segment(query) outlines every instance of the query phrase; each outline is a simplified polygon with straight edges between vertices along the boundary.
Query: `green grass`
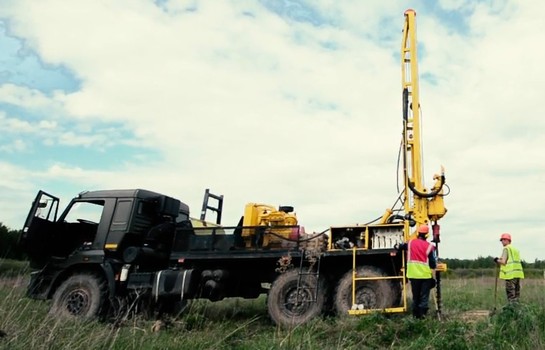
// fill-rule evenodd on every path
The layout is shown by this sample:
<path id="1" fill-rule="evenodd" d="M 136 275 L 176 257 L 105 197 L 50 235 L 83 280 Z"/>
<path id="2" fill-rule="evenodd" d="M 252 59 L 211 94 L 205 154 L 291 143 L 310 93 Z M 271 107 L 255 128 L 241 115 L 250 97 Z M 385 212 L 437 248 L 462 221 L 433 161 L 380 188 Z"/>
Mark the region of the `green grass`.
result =
<path id="1" fill-rule="evenodd" d="M 524 280 L 522 288 L 522 303 L 516 307 L 503 307 L 506 303 L 503 281 L 498 284 L 497 311 L 492 317 L 470 314 L 469 310 L 492 310 L 494 306 L 494 279 L 487 277 L 472 279 L 451 279 L 443 281 L 443 320 L 439 321 L 433 317 L 423 320 L 415 320 L 406 315 L 373 315 L 353 317 L 316 319 L 309 323 L 292 329 L 282 329 L 273 325 L 267 315 L 264 297 L 254 300 L 231 299 L 215 303 L 200 301 L 193 303 L 187 313 L 175 320 L 171 320 L 164 329 L 158 332 L 152 332 L 153 321 L 137 317 L 128 320 L 118 326 L 109 323 L 96 321 L 79 321 L 55 319 L 48 315 L 49 302 L 30 300 L 24 296 L 27 276 L 0 278 L 0 329 L 8 334 L 0 340 L 0 349 L 235 349 L 444 349 L 536 349 L 545 348 L 545 279 Z"/>
<path id="2" fill-rule="evenodd" d="M 24 261 L 13 260 L 0 258 L 0 277 L 12 277 L 24 274 L 28 271 L 28 262 Z"/>

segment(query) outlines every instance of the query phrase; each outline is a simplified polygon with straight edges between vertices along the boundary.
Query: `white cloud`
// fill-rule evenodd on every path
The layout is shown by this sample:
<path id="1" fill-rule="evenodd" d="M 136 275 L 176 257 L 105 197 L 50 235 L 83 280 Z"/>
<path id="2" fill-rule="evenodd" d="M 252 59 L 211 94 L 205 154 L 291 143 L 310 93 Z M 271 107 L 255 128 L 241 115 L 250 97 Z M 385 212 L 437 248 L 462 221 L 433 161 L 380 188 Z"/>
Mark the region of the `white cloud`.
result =
<path id="1" fill-rule="evenodd" d="M 23 225 L 28 210 L 35 195 L 33 187 L 33 180 L 32 173 L 26 169 L 14 166 L 5 161 L 0 160 L 0 191 L 2 194 L 2 198 L 0 201 L 0 210 L 2 214 L 0 221 L 7 226 L 14 229 L 20 229 Z"/>
<path id="2" fill-rule="evenodd" d="M 24 140 L 19 139 L 15 139 L 12 143 L 3 145 L 0 145 L 0 151 L 6 152 L 9 153 L 19 153 L 23 152 L 27 149 L 27 145 Z"/>
<path id="3" fill-rule="evenodd" d="M 226 223 L 236 224 L 246 202 L 253 201 L 295 205 L 303 225 L 319 231 L 330 225 L 368 221 L 381 215 L 396 199 L 396 158 L 401 132 L 400 63 L 394 54 L 399 51 L 403 13 L 408 4 L 313 2 L 327 19 L 338 25 L 314 27 L 307 22 L 286 21 L 254 2 L 210 2 L 168 1 L 169 14 L 149 1 L 104 2 L 45 0 L 38 2 L 18 0 L 0 10 L 9 13 L 13 34 L 23 37 L 45 62 L 67 66 L 81 81 L 81 90 L 45 96 L 37 91 L 12 85 L 0 85 L 0 100 L 33 110 L 53 110 L 52 116 L 36 122 L 5 116 L 0 121 L 22 129 L 60 130 L 50 142 L 94 146 L 116 141 L 116 129 L 94 129 L 95 122 L 113 121 L 134 132 L 138 139 L 118 141 L 155 148 L 163 160 L 130 164 L 121 158 L 117 170 L 82 169 L 66 163 L 42 171 L 38 183 L 61 178 L 84 189 L 144 187 L 179 197 L 197 211 L 205 187 L 226 194 Z M 539 228 L 545 229 L 543 176 L 544 120 L 539 114 L 545 83 L 544 53 L 537 48 L 545 33 L 538 3 L 507 1 L 503 7 L 493 8 L 464 1 L 439 3 L 446 10 L 463 9 L 467 15 L 469 36 L 448 27 L 426 5 L 416 8 L 421 52 L 420 73 L 435 80 L 421 79 L 421 99 L 424 123 L 426 184 L 444 163 L 452 193 L 445 199 L 449 212 L 442 222 L 444 241 L 441 251 L 444 256 L 472 257 L 497 253 L 497 234 L 511 230 L 527 256 L 543 258 L 543 248 L 534 239 Z M 33 177 L 22 178 L 13 187 L 35 187 Z M 88 129 L 70 130 L 65 124 L 76 121 Z M 385 27 L 384 18 L 399 20 L 394 28 Z M 335 44 L 336 50 L 324 48 L 326 42 Z M 384 33 L 397 33 L 393 39 Z"/>
<path id="4" fill-rule="evenodd" d="M 57 128 L 58 125 L 56 121 L 55 121 L 42 120 L 38 122 L 38 127 L 44 130 L 52 130 L 56 128 Z"/>
<path id="5" fill-rule="evenodd" d="M 0 112 L 0 127 L 4 130 L 11 132 L 20 133 L 27 133 L 33 130 L 31 123 L 26 121 L 13 118 L 7 118 L 3 112 Z"/>
<path id="6" fill-rule="evenodd" d="M 61 107 L 57 102 L 39 91 L 25 87 L 7 83 L 0 85 L 0 102 L 7 103 L 17 106 L 24 106 L 24 107 L 32 110 L 41 109 L 45 109 L 54 111 Z"/>

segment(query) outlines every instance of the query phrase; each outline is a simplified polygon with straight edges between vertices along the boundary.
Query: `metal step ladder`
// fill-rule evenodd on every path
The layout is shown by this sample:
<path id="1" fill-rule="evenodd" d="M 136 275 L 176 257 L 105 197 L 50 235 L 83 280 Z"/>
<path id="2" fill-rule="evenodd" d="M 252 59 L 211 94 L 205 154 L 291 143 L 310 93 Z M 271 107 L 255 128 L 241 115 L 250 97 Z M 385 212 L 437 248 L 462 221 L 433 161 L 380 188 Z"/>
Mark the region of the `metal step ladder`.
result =
<path id="1" fill-rule="evenodd" d="M 205 192 L 203 202 L 203 207 L 202 205 L 200 220 L 205 221 L 206 214 L 208 210 L 216 212 L 216 224 L 221 225 L 221 220 L 223 204 L 223 195 L 217 195 L 210 193 L 210 189 L 206 189 Z M 209 205 L 210 198 L 216 200 L 216 206 Z"/>
<path id="2" fill-rule="evenodd" d="M 297 296 L 296 302 L 299 304 L 303 301 L 300 298 L 302 294 L 301 291 L 305 289 L 313 291 L 312 296 L 310 300 L 305 300 L 304 302 L 313 303 L 317 301 L 319 290 L 320 266 L 322 253 L 314 253 L 311 251 L 303 249 L 301 252 L 301 256 L 298 277 L 296 296 Z M 315 286 L 303 285 L 302 281 L 305 276 L 315 276 Z M 309 264 L 305 264 L 306 261 Z"/>
<path id="3" fill-rule="evenodd" d="M 359 276 L 357 273 L 357 252 L 362 249 L 354 248 L 351 250 L 353 251 L 352 272 L 352 308 L 348 310 L 348 315 L 358 315 L 367 314 L 375 312 L 384 312 L 388 313 L 401 312 L 406 312 L 408 308 L 407 303 L 407 282 L 405 272 L 405 259 L 404 252 L 402 252 L 403 256 L 401 270 L 396 274 L 385 276 L 369 277 Z M 356 302 L 356 286 L 359 281 L 366 281 L 377 282 L 381 280 L 398 280 L 401 284 L 401 299 L 402 305 L 398 306 L 393 306 L 381 309 L 371 309 L 363 308 L 363 305 L 359 306 Z"/>

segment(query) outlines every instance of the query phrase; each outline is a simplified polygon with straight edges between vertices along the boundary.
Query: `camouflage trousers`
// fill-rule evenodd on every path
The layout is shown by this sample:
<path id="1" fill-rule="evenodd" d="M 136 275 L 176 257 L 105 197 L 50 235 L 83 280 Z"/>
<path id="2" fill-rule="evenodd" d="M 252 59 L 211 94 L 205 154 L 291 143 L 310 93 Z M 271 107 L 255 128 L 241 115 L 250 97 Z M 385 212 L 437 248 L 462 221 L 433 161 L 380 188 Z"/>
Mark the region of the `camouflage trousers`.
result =
<path id="1" fill-rule="evenodd" d="M 505 280 L 506 292 L 508 302 L 518 302 L 520 297 L 520 278 L 514 278 L 509 280 Z"/>

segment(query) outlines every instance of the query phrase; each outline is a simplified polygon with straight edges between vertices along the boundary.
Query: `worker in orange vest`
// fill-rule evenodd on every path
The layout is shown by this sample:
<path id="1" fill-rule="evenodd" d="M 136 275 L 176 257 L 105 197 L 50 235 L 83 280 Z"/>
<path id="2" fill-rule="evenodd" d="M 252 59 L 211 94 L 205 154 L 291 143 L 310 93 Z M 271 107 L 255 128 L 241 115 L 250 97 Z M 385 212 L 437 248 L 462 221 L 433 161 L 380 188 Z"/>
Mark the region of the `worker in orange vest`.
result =
<path id="1" fill-rule="evenodd" d="M 407 263 L 406 267 L 407 277 L 411 283 L 412 297 L 412 313 L 415 318 L 424 318 L 428 312 L 429 297 L 431 289 L 434 288 L 436 283 L 434 277 L 436 265 L 436 259 L 434 254 L 435 246 L 426 240 L 430 231 L 428 225 L 423 224 L 418 227 L 418 235 L 416 239 L 413 239 L 406 243 L 400 245 L 399 249 L 407 250 Z"/>

